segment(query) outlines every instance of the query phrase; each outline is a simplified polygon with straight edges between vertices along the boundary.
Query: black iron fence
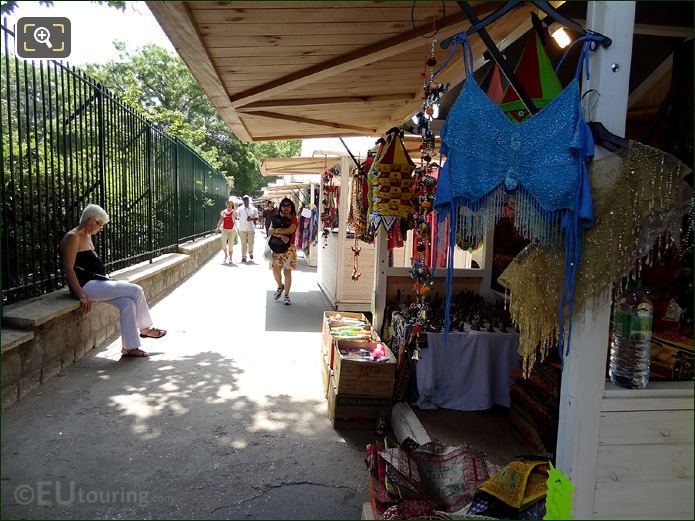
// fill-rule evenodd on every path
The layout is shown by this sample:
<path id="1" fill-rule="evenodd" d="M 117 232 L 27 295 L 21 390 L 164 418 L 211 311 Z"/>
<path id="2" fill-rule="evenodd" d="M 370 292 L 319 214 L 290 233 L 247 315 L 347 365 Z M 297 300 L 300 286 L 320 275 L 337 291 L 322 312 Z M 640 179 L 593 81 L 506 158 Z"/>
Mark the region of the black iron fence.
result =
<path id="1" fill-rule="evenodd" d="M 82 209 L 90 202 L 98 204 L 109 213 L 111 220 L 102 233 L 96 236 L 95 246 L 111 271 L 144 261 L 174 250 L 179 243 L 211 233 L 229 192 L 226 178 L 183 142 L 167 134 L 83 72 L 56 61 L 23 61 L 14 56 L 13 32 L 2 25 L 3 49 L 1 72 L 0 118 L 3 219 L 2 244 L 2 296 L 5 303 L 21 300 L 55 290 L 66 285 L 61 270 L 58 245 L 63 235 L 77 225 Z"/>

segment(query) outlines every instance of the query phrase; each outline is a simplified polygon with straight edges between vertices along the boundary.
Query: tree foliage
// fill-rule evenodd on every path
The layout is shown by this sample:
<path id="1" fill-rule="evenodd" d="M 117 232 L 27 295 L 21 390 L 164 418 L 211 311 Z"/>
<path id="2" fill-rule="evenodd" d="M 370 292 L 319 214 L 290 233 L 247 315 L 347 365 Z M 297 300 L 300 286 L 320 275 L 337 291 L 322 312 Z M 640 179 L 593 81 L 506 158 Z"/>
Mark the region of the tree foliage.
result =
<path id="1" fill-rule="evenodd" d="M 98 0 L 94 2 L 100 5 L 105 5 L 116 8 L 120 10 L 125 10 L 126 4 L 125 0 L 104 0 L 100 1 Z M 13 12 L 16 8 L 19 3 L 15 0 L 11 0 L 4 2 L 0 8 L 0 13 L 5 14 L 9 14 Z M 39 0 L 39 5 L 49 6 L 53 6 L 55 2 L 48 0 Z"/>
<path id="2" fill-rule="evenodd" d="M 235 136 L 219 115 L 181 59 L 160 46 L 149 44 L 133 53 L 129 52 L 123 42 L 114 42 L 120 58 L 101 65 L 87 65 L 88 73 L 99 80 L 102 84 L 128 100 L 132 105 L 140 107 L 144 114 L 161 126 L 169 133 L 189 143 L 197 152 L 228 177 L 235 193 L 256 195 L 267 182 L 260 174 L 258 160 L 262 157 L 287 157 L 299 154 L 301 141 L 297 140 L 256 143 L 246 146 Z"/>

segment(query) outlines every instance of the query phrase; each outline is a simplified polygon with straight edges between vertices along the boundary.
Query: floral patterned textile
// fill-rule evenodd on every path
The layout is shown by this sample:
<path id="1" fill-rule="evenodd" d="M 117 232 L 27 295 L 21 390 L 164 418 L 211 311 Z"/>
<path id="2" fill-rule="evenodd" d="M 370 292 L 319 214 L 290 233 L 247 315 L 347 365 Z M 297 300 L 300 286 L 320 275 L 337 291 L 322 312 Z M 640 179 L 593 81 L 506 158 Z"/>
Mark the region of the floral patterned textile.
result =
<path id="1" fill-rule="evenodd" d="M 296 268 L 297 262 L 297 255 L 296 246 L 292 245 L 286 252 L 282 253 L 272 253 L 272 259 L 271 264 L 272 268 L 279 268 L 283 270 L 292 270 Z"/>
<path id="2" fill-rule="evenodd" d="M 483 452 L 475 449 L 467 442 L 460 447 L 449 447 L 434 441 L 409 450 L 408 448 L 387 449 L 379 453 L 388 465 L 387 475 L 403 486 L 412 489 L 428 498 L 436 508 L 449 512 L 457 511 L 470 502 L 479 486 L 497 472 L 498 468 L 488 460 Z"/>

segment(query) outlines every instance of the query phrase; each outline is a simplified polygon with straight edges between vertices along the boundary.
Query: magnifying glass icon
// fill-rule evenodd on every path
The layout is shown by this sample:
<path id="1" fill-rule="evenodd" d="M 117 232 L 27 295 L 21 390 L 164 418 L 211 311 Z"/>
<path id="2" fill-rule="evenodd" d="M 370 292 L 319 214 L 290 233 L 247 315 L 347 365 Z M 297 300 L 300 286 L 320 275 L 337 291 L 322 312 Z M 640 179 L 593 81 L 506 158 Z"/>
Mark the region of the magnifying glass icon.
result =
<path id="1" fill-rule="evenodd" d="M 45 44 L 49 49 L 52 49 L 52 45 L 50 41 L 50 31 L 44 27 L 40 26 L 34 30 L 34 37 L 37 42 Z"/>

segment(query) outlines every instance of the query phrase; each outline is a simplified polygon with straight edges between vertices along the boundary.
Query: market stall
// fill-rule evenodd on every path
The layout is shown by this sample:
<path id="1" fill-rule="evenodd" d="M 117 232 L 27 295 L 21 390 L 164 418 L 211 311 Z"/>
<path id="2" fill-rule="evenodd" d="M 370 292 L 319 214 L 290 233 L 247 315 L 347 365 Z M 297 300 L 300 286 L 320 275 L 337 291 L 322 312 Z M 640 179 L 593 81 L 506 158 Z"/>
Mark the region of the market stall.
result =
<path id="1" fill-rule="evenodd" d="M 151 3 L 152 9 L 229 125 L 243 141 L 353 134 L 380 136 L 423 109 L 423 51 L 428 70 L 446 63 L 437 80 L 453 88 L 482 65 L 485 45 L 479 36 L 450 40 L 448 50 L 439 45 L 455 34 L 468 29 L 501 5 L 494 3 L 463 3 L 469 12 L 448 9 L 444 14 L 437 4 L 425 14 L 406 2 L 323 3 L 297 3 L 270 9 L 249 4 Z M 693 381 L 650 382 L 648 389 L 628 390 L 606 383 L 612 279 L 598 295 L 572 308 L 562 288 L 573 293 L 582 276 L 581 234 L 590 218 L 571 200 L 558 208 L 572 239 L 559 249 L 560 264 L 544 253 L 532 267 L 551 261 L 561 269 L 558 295 L 542 300 L 544 320 L 534 320 L 523 297 L 537 295 L 512 284 L 512 313 L 520 329 L 524 374 L 515 381 L 527 380 L 534 361 L 529 347 L 532 337 L 546 339 L 547 329 L 559 328 L 558 337 L 568 336 L 560 382 L 555 374 L 515 393 L 520 416 L 535 408 L 537 424 L 547 413 L 528 394 L 559 384 L 556 465 L 574 486 L 574 518 L 667 517 L 692 518 Z M 527 136 L 505 127 L 504 150 L 480 156 L 505 159 L 491 171 L 502 176 L 493 186 L 480 186 L 483 203 L 465 190 L 465 182 L 453 187 L 450 199 L 436 209 L 450 218 L 446 271 L 432 260 L 433 273 L 408 265 L 408 252 L 389 253 L 389 236 L 376 234 L 376 278 L 372 304 L 374 328 L 380 328 L 388 302 L 418 305 L 437 295 L 448 302 L 466 288 L 493 299 L 493 223 L 504 211 L 499 186 L 520 196 L 513 223 L 528 239 L 545 244 L 557 240 L 557 215 L 546 215 L 538 210 L 557 187 L 556 177 L 534 186 L 526 186 L 516 170 Z M 683 28 L 692 37 L 692 16 L 655 26 L 679 9 L 648 6 L 639 28 L 634 25 L 635 2 L 591 2 L 566 4 L 580 26 L 575 38 L 589 30 L 611 38 L 611 45 L 603 48 L 596 39 L 589 66 L 590 77 L 573 83 L 560 100 L 573 99 L 565 114 L 578 118 L 578 98 L 587 103 L 582 116 L 608 129 L 601 144 L 601 129 L 594 125 L 590 131 L 598 144 L 610 151 L 610 140 L 624 135 L 627 105 L 633 103 L 630 82 L 633 38 L 636 31 L 683 39 Z M 484 27 L 489 40 L 500 47 L 510 45 L 533 25 L 529 13 L 546 16 L 538 11 L 541 3 L 507 3 L 507 10 Z M 482 126 L 500 116 L 499 107 L 489 104 L 490 91 L 476 90 L 466 81 L 460 117 L 469 119 L 457 128 L 480 130 L 457 140 L 467 144 L 491 133 Z M 380 446 L 377 454 L 387 450 L 391 472 L 400 470 L 399 461 L 409 462 L 424 452 Z M 662 64 L 634 79 L 639 84 L 658 84 L 666 67 Z M 535 113 L 525 104 L 545 96 L 529 92 L 515 119 Z M 457 322 L 455 306 L 445 311 L 444 333 Z M 348 186 L 347 173 L 353 166 L 346 157 L 341 163 L 341 188 Z M 485 461 L 463 451 L 455 455 L 489 470 Z M 401 360 L 420 352 L 416 349 L 399 350 L 391 342 L 393 354 Z M 288 19 L 305 24 L 300 34 L 285 32 Z M 378 175 L 402 189 L 401 180 L 382 168 Z M 674 113 L 692 114 L 692 94 Z M 556 280 L 542 275 L 538 287 L 556 289 Z M 424 37 L 433 25 L 433 16 L 439 30 L 436 43 Z M 652 51 L 651 41 L 640 48 L 640 62 Z M 674 143 L 684 132 L 680 120 L 671 135 Z M 399 390 L 399 374 L 410 366 L 397 363 L 395 389 Z M 372 477 L 379 481 L 379 459 L 375 453 Z M 671 90 L 690 84 L 674 75 Z M 485 111 L 483 117 L 469 118 L 472 106 Z M 579 59 L 581 45 L 576 45 L 567 63 Z M 348 198 L 341 199 L 339 213 L 346 214 Z M 334 275 L 334 298 L 343 283 Z M 210 22 L 220 23 L 214 35 L 207 31 Z M 340 28 L 340 33 L 325 31 L 329 22 Z M 588 149 L 587 132 L 576 138 Z M 664 26 L 687 25 L 674 33 Z M 446 159 L 453 163 L 466 146 Z M 465 489 L 457 498 L 474 499 Z M 387 505 L 393 498 L 388 492 L 381 497 Z M 422 256 L 433 260 L 425 243 Z M 554 341 L 541 347 L 558 351 Z M 334 257 L 350 257 L 338 248 Z M 619 207 L 619 214 L 629 215 L 628 207 Z M 582 169 L 582 183 L 592 174 Z M 657 106 L 653 114 L 660 116 L 666 111 Z M 220 38 L 226 24 L 230 37 Z M 593 258 L 609 257 L 601 250 Z M 456 108 L 453 102 L 447 107 L 449 114 Z M 421 247 L 415 237 L 411 247 Z M 472 485 L 467 480 L 459 490 Z"/>
<path id="2" fill-rule="evenodd" d="M 357 240 L 357 246 L 360 250 L 359 257 L 359 268 L 367 275 L 355 278 L 355 231 L 348 225 L 350 193 L 350 174 L 354 166 L 350 157 L 343 156 L 333 172 L 324 172 L 321 189 L 320 222 L 321 231 L 319 255 L 319 285 L 336 310 L 367 311 L 371 310 L 371 297 L 373 289 L 373 281 L 372 276 L 375 256 L 373 245 Z"/>
<path id="3" fill-rule="evenodd" d="M 340 158 L 333 156 L 318 156 L 302 158 L 263 158 L 260 163 L 261 174 L 265 177 L 282 177 L 286 183 L 273 188 L 280 191 L 282 187 L 295 191 L 296 201 L 301 226 L 298 249 L 303 252 L 303 257 L 309 266 L 317 268 L 319 251 L 318 240 L 318 220 L 320 201 L 319 193 L 320 189 L 320 176 L 329 164 L 335 164 Z M 276 196 L 268 187 L 266 191 L 268 197 Z M 295 179 L 311 179 L 307 182 L 295 183 Z M 302 215 L 304 208 L 308 210 Z"/>
<path id="4" fill-rule="evenodd" d="M 274 195 L 309 190 L 301 196 L 305 201 L 298 201 L 298 205 L 313 198 L 309 204 L 315 206 L 317 231 L 308 249 L 307 259 L 310 266 L 317 266 L 319 278 L 319 286 L 334 307 L 339 310 L 370 311 L 373 279 L 374 246 L 358 240 L 360 251 L 359 266 L 368 275 L 354 278 L 354 230 L 348 225 L 350 192 L 350 175 L 354 165 L 348 156 L 336 156 L 318 155 L 314 157 L 290 158 L 266 158 L 261 161 L 261 173 L 265 176 L 283 176 L 291 182 L 268 189 L 268 195 Z M 310 183 L 292 183 L 291 180 L 301 176 L 317 177 Z"/>

